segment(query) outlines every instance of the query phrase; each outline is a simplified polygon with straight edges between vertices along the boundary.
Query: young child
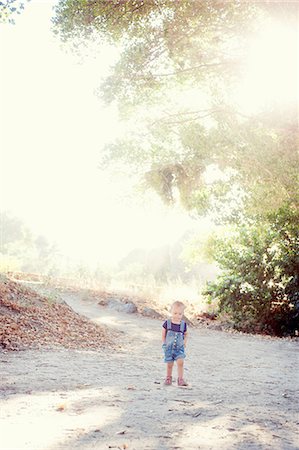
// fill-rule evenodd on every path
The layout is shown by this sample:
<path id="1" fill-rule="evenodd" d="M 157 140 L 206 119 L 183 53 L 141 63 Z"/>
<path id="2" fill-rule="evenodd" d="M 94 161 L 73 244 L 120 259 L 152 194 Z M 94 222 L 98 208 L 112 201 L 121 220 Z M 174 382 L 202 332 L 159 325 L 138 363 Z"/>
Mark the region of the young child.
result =
<path id="1" fill-rule="evenodd" d="M 167 372 L 164 384 L 167 385 L 172 385 L 172 373 L 174 362 L 175 360 L 177 362 L 178 378 L 177 382 L 179 386 L 188 386 L 183 377 L 185 350 L 187 339 L 187 327 L 186 322 L 182 320 L 184 312 L 185 306 L 182 302 L 176 301 L 172 304 L 170 312 L 171 314 L 171 320 L 167 320 L 163 323 L 162 338 L 162 347 L 164 351 L 164 360 L 167 364 Z"/>

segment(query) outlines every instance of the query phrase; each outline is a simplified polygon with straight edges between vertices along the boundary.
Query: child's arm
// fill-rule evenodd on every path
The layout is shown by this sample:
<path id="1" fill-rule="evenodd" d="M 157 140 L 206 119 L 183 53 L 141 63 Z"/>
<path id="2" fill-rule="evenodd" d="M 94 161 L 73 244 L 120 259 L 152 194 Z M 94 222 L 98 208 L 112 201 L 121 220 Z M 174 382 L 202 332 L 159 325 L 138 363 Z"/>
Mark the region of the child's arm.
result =
<path id="1" fill-rule="evenodd" d="M 163 326 L 162 331 L 162 345 L 165 343 L 166 339 L 166 331 L 167 331 Z"/>

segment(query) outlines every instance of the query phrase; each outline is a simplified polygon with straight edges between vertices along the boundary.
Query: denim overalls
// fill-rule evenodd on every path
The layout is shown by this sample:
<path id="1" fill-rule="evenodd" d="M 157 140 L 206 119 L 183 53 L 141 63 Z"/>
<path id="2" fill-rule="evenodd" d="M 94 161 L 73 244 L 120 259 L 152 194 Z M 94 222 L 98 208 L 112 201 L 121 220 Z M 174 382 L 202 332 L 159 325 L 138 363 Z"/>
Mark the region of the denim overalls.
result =
<path id="1" fill-rule="evenodd" d="M 181 321 L 180 327 L 180 331 L 178 332 L 171 330 L 171 320 L 167 320 L 167 331 L 165 344 L 163 344 L 164 354 L 164 362 L 172 362 L 178 359 L 185 358 L 184 345 L 184 336 L 185 322 Z"/>

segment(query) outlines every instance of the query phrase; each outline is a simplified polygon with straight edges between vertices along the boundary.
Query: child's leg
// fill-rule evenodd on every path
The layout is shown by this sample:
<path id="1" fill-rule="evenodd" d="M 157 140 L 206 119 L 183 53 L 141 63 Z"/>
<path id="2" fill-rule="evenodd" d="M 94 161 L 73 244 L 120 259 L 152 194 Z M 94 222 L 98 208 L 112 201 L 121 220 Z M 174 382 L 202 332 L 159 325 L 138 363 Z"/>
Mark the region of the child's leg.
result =
<path id="1" fill-rule="evenodd" d="M 173 368 L 174 362 L 170 362 L 168 363 L 167 364 L 167 372 L 166 376 L 169 377 L 173 376 L 172 375 Z"/>
<path id="2" fill-rule="evenodd" d="M 188 386 L 188 383 L 184 380 L 183 376 L 184 370 L 184 359 L 181 358 L 177 360 L 178 374 L 178 386 Z"/>
<path id="3" fill-rule="evenodd" d="M 179 379 L 183 379 L 184 367 L 184 359 L 180 358 L 181 359 L 177 359 L 177 363 L 178 377 Z"/>
<path id="4" fill-rule="evenodd" d="M 167 365 L 167 371 L 166 378 L 164 382 L 165 385 L 172 385 L 172 373 L 174 362 L 168 362 Z"/>

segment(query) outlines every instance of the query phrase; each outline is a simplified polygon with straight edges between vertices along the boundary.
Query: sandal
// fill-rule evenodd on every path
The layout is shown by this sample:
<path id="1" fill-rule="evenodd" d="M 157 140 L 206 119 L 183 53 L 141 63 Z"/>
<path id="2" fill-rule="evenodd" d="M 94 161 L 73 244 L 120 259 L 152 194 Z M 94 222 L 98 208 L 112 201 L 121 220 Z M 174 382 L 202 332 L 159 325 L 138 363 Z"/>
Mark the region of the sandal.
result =
<path id="1" fill-rule="evenodd" d="M 164 382 L 164 385 L 171 385 L 172 383 L 172 376 L 167 376 Z"/>
<path id="2" fill-rule="evenodd" d="M 182 378 L 178 378 L 177 382 L 178 386 L 188 386 L 188 383 Z"/>

